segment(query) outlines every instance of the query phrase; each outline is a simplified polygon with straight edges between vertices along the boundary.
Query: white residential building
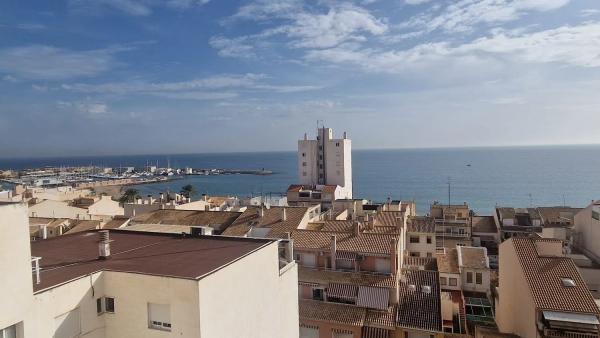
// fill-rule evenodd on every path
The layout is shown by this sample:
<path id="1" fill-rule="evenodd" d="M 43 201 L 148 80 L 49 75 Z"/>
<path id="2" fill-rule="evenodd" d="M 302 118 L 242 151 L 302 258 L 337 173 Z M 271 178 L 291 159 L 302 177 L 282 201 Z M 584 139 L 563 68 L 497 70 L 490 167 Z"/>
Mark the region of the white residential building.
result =
<path id="1" fill-rule="evenodd" d="M 317 130 L 317 136 L 316 140 L 309 140 L 306 133 L 303 140 L 298 140 L 298 162 L 299 184 L 304 185 L 316 186 L 319 185 L 336 185 L 341 187 L 343 192 L 343 198 L 352 199 L 352 172 L 351 149 L 351 140 L 348 139 L 345 132 L 343 138 L 339 139 L 334 139 L 332 129 L 323 127 Z"/>
<path id="2" fill-rule="evenodd" d="M 0 295 L 4 306 L 0 307 L 0 337 L 54 338 L 75 337 L 101 338 L 152 337 L 299 337 L 297 265 L 294 261 L 291 240 L 279 240 L 147 233 L 121 230 L 101 231 L 87 231 L 29 243 L 27 209 L 26 204 L 13 204 L 1 203 L 0 209 L 0 273 L 3 277 Z M 32 268 L 37 263 L 42 269 Z"/>

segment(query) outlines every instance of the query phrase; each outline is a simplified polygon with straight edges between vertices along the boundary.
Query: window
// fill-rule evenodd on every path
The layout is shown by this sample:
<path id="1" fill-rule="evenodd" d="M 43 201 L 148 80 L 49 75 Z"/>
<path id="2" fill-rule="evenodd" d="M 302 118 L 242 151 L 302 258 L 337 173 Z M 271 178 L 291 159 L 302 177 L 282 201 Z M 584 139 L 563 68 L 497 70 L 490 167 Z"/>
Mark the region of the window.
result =
<path id="1" fill-rule="evenodd" d="M 337 146 L 335 147 L 337 147 L 341 146 L 340 145 L 339 141 L 338 143 L 337 141 L 335 145 Z"/>
<path id="2" fill-rule="evenodd" d="M 302 166 L 305 167 L 307 166 L 307 163 L 306 162 L 302 162 Z"/>
<path id="3" fill-rule="evenodd" d="M 297 261 L 301 261 L 301 255 L 298 253 L 296 253 L 295 256 L 295 260 Z"/>
<path id="4" fill-rule="evenodd" d="M 318 300 L 322 301 L 324 300 L 323 293 L 324 295 L 324 290 L 321 288 L 314 288 L 313 291 L 313 300 Z"/>
<path id="5" fill-rule="evenodd" d="M 56 317 L 55 318 L 55 330 L 54 337 L 69 338 L 78 337 L 81 333 L 80 315 L 79 308 L 73 310 Z"/>
<path id="6" fill-rule="evenodd" d="M 306 157 L 306 154 L 304 153 L 302 153 L 302 157 Z"/>
<path id="7" fill-rule="evenodd" d="M 482 273 L 477 272 L 476 275 L 476 284 L 481 285 L 482 283 Z"/>
<path id="8" fill-rule="evenodd" d="M 115 309 L 114 298 L 110 297 L 105 297 L 105 311 L 110 313 L 114 313 L 115 311 Z"/>
<path id="9" fill-rule="evenodd" d="M 426 256 L 430 258 L 432 257 L 432 253 L 431 252 L 427 252 Z"/>
<path id="10" fill-rule="evenodd" d="M 390 261 L 389 259 L 385 259 L 379 258 L 375 260 L 375 268 L 377 272 L 382 273 L 390 273 L 391 269 Z"/>
<path id="11" fill-rule="evenodd" d="M 160 304 L 148 303 L 148 324 L 150 329 L 154 329 L 167 331 L 171 331 L 170 306 L 171 305 L 165 304 Z"/>
<path id="12" fill-rule="evenodd" d="M 445 277 L 440 277 L 440 284 L 443 285 L 447 285 L 447 278 Z"/>
<path id="13" fill-rule="evenodd" d="M 420 253 L 418 252 L 411 252 L 408 254 L 412 257 L 420 257 Z"/>
<path id="14" fill-rule="evenodd" d="M 466 282 L 470 284 L 471 283 L 473 283 L 473 276 L 472 272 L 467 272 L 466 277 Z"/>
<path id="15" fill-rule="evenodd" d="M 349 330 L 333 329 L 332 330 L 332 338 L 353 338 L 353 332 Z"/>
<path id="16" fill-rule="evenodd" d="M 410 236 L 410 243 L 419 243 L 420 241 L 419 236 Z"/>
<path id="17" fill-rule="evenodd" d="M 96 306 L 97 314 L 99 315 L 105 313 L 114 313 L 115 311 L 115 305 L 114 298 L 110 297 L 101 297 L 96 300 Z"/>
<path id="18" fill-rule="evenodd" d="M 426 241 L 427 244 L 432 244 L 432 238 L 431 236 L 427 236 Z"/>
<path id="19" fill-rule="evenodd" d="M 449 285 L 452 286 L 457 286 L 457 278 L 449 278 Z"/>
<path id="20" fill-rule="evenodd" d="M 0 338 L 16 338 L 16 325 L 13 325 L 1 330 L 0 331 Z"/>

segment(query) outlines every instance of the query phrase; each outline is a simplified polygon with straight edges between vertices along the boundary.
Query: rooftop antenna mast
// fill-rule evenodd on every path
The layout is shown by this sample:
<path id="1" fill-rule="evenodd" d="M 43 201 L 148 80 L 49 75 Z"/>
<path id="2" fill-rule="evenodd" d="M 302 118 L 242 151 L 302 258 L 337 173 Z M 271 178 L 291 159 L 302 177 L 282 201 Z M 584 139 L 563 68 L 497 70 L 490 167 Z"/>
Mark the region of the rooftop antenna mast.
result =
<path id="1" fill-rule="evenodd" d="M 533 207 L 533 201 L 532 194 L 530 193 L 528 194 L 530 202 L 530 207 Z"/>
<path id="2" fill-rule="evenodd" d="M 451 205 L 451 177 L 449 177 L 447 178 L 448 192 L 448 207 L 452 206 Z"/>

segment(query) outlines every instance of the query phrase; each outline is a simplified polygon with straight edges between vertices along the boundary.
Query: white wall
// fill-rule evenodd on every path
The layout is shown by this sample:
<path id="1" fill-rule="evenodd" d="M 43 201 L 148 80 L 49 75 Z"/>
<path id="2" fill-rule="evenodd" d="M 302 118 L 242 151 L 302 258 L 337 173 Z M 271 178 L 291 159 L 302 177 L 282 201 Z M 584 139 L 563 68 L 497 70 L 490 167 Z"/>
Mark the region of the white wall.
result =
<path id="1" fill-rule="evenodd" d="M 31 255 L 29 237 L 29 227 L 26 204 L 15 203 L 11 204 L 0 204 L 0 298 L 1 302 L 0 309 L 0 330 L 24 320 L 33 300 L 32 276 L 31 271 Z"/>
<path id="2" fill-rule="evenodd" d="M 100 197 L 102 198 L 96 202 L 90 206 L 89 205 L 88 212 L 89 214 L 95 216 L 124 216 L 124 211 L 123 207 L 121 207 L 117 201 L 113 201 L 111 197 L 105 195 Z"/>
<path id="3" fill-rule="evenodd" d="M 247 256 L 213 274 L 206 277 L 200 281 L 199 294 L 201 337 L 218 337 L 277 338 L 281 337 L 292 338 L 299 336 L 297 267 L 295 263 L 280 277 L 279 272 L 277 243 L 272 243 L 266 247 Z"/>
<path id="4" fill-rule="evenodd" d="M 600 207 L 592 204 L 587 207 L 576 214 L 574 218 L 574 245 L 581 249 L 593 259 L 600 262 L 600 221 L 592 218 L 592 212 L 595 207 L 599 211 Z"/>

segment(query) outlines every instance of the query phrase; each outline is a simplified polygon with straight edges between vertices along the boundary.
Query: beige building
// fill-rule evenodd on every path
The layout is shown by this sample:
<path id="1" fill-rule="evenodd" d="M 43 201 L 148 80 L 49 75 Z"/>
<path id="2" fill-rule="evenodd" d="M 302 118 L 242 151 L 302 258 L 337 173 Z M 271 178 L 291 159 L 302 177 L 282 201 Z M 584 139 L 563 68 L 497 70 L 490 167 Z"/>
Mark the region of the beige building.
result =
<path id="1" fill-rule="evenodd" d="M 597 263 L 600 263 L 600 201 L 595 201 L 588 206 L 577 213 L 574 217 L 574 225 L 573 246 L 577 249 L 582 251 Z"/>
<path id="2" fill-rule="evenodd" d="M 428 217 L 416 216 L 408 217 L 406 231 L 406 254 L 410 256 L 421 257 L 435 257 L 436 251 L 436 242 L 435 225 L 432 219 Z"/>
<path id="3" fill-rule="evenodd" d="M 88 214 L 94 219 L 100 219 L 107 220 L 111 219 L 116 216 L 124 216 L 124 209 L 120 206 L 119 202 L 112 200 L 112 196 L 104 195 L 95 199 L 93 204 L 88 206 Z"/>
<path id="4" fill-rule="evenodd" d="M 496 321 L 500 332 L 513 334 L 523 337 L 550 337 L 554 338 L 569 337 L 585 338 L 599 337 L 600 312 L 574 262 L 563 255 L 562 242 L 558 240 L 520 237 L 514 237 L 500 244 L 500 267 L 499 284 L 496 302 Z"/>
<path id="5" fill-rule="evenodd" d="M 45 200 L 30 206 L 28 212 L 30 217 L 57 218 L 63 218 L 85 220 L 91 219 L 87 209 L 69 205 L 69 203 L 63 201 Z"/>
<path id="6" fill-rule="evenodd" d="M 289 241 L 208 236 L 186 236 L 166 234 L 131 232 L 121 230 L 106 232 L 90 231 L 34 242 L 30 245 L 28 238 L 26 209 L 23 204 L 0 205 L 0 225 L 3 234 L 0 238 L 0 273 L 4 276 L 0 296 L 9 306 L 0 308 L 0 333 L 4 337 L 28 338 L 73 337 L 201 337 L 298 337 L 297 267 L 292 258 L 292 249 Z M 36 260 L 40 265 L 40 269 L 35 268 Z"/>
<path id="7" fill-rule="evenodd" d="M 453 248 L 457 245 L 464 245 L 468 246 L 472 245 L 471 236 L 471 214 L 470 209 L 467 203 L 455 205 L 442 204 L 438 202 L 434 202 L 430 208 L 430 217 L 434 220 L 436 229 L 436 243 L 437 247 Z"/>

